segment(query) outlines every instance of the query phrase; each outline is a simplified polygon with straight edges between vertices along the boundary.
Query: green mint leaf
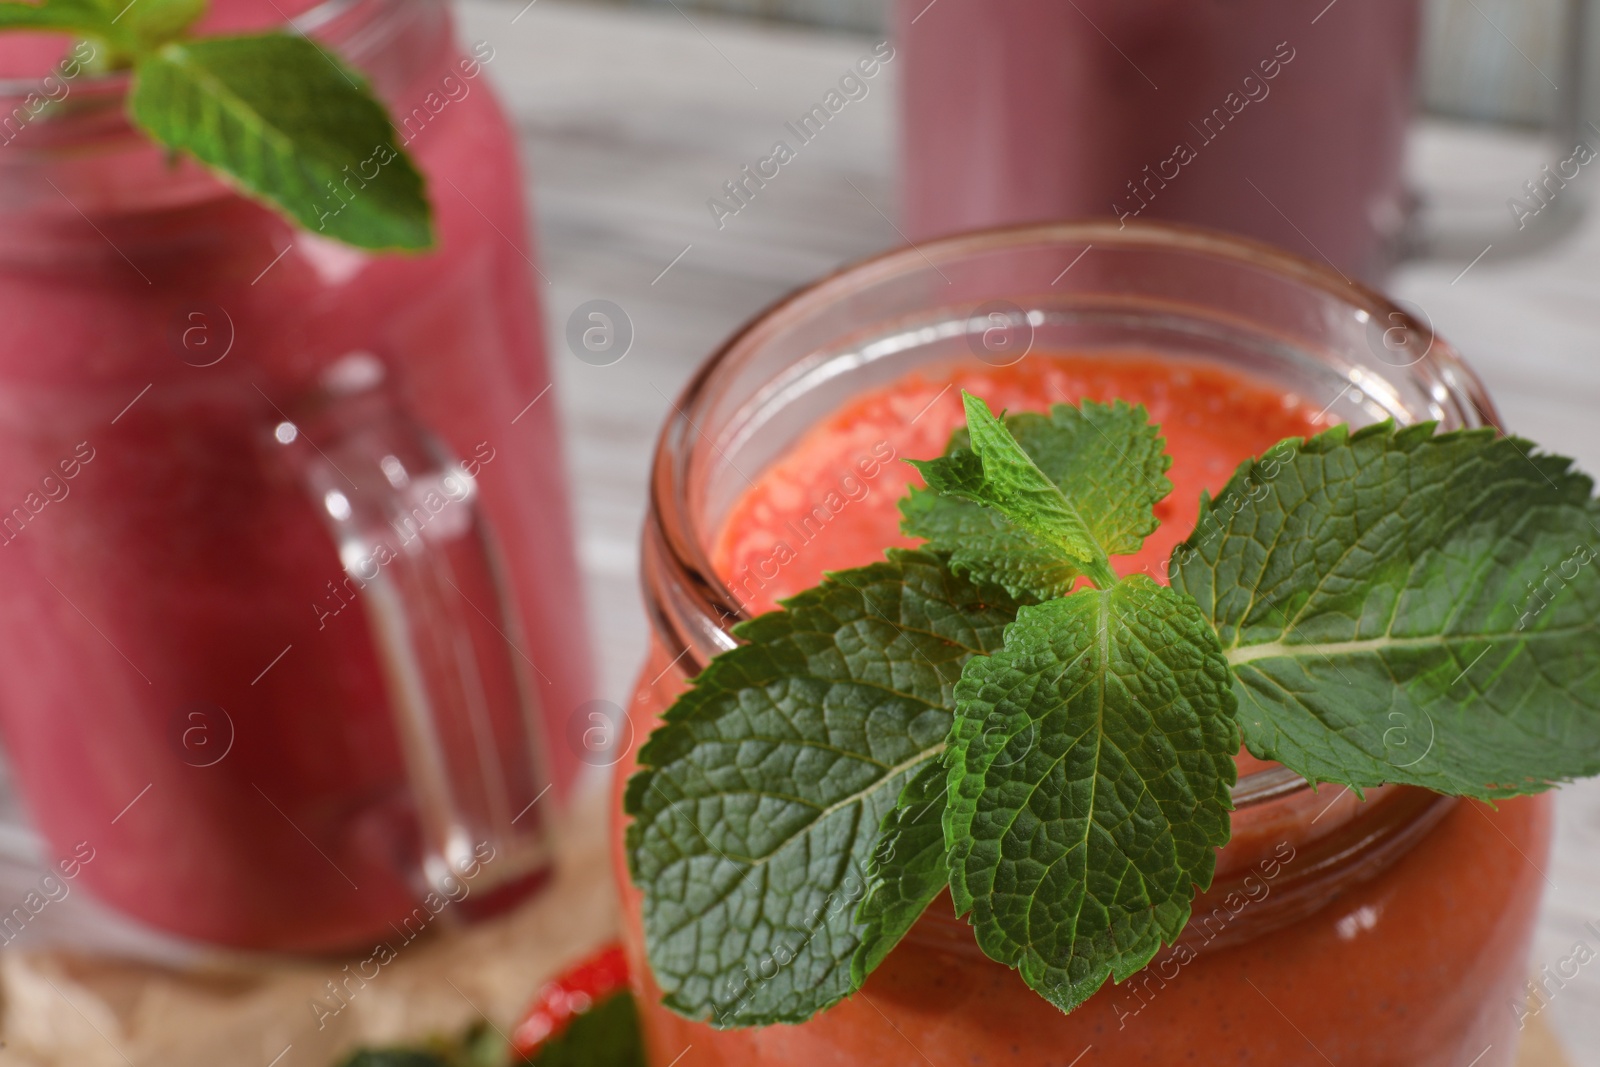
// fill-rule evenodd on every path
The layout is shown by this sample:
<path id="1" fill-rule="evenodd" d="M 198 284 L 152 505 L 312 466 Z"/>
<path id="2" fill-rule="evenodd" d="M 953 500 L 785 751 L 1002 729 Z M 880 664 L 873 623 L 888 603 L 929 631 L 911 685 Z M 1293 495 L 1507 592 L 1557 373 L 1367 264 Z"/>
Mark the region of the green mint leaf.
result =
<path id="1" fill-rule="evenodd" d="M 1053 553 L 1058 561 L 1069 564 L 1102 584 L 1114 583 L 1105 551 L 1095 540 L 1081 512 L 1057 484 L 1046 476 L 984 401 L 963 391 L 970 452 L 928 461 L 912 461 L 933 490 L 994 509 Z"/>
<path id="2" fill-rule="evenodd" d="M 957 433 L 945 458 L 917 464 L 930 488 L 914 490 L 902 504 L 905 532 L 928 540 L 932 548 L 950 552 L 957 568 L 1006 587 L 1013 595 L 1046 598 L 1067 594 L 1077 580 L 1110 556 L 1136 553 L 1157 525 L 1153 507 L 1171 491 L 1164 441 L 1142 407 L 1086 401 L 1079 406 L 1057 405 L 1048 415 L 1027 413 L 1009 416 L 1002 426 L 976 398 L 966 397 L 970 417 L 977 415 L 978 437 Z M 1055 520 L 1056 534 L 1042 534 L 1026 518 L 1033 499 L 1045 501 L 1039 511 Z M 1060 547 L 1065 539 L 1091 548 L 1074 554 Z M 1015 482 L 1025 486 L 1023 494 L 1011 495 L 1006 487 Z M 1021 501 L 1007 508 L 1006 497 Z"/>
<path id="3" fill-rule="evenodd" d="M 15 2 L 0 2 L 0 31 L 8 30 L 63 33 L 95 38 L 119 48 L 130 48 L 136 43 L 133 34 L 117 17 L 118 11 L 94 0 L 47 0 L 41 3 Z"/>
<path id="4" fill-rule="evenodd" d="M 850 967 L 862 929 L 854 918 L 880 823 L 914 775 L 942 752 L 953 718 L 953 688 L 967 659 L 997 648 L 1016 607 L 1000 588 L 979 586 L 953 573 L 942 556 L 922 551 L 893 551 L 885 563 L 839 573 L 734 631 L 746 644 L 715 658 L 670 710 L 639 754 L 641 769 L 628 783 L 626 848 L 633 882 L 643 890 L 643 922 L 649 959 L 668 1008 L 723 1028 L 802 1021 L 855 990 Z"/>
<path id="5" fill-rule="evenodd" d="M 125 26 L 143 48 L 152 49 L 178 37 L 193 25 L 207 10 L 210 0 L 135 0 L 130 4 L 123 0 L 126 5 L 118 21 Z"/>
<path id="6" fill-rule="evenodd" d="M 864 927 L 852 963 L 852 979 L 858 987 L 884 959 L 949 882 L 943 827 L 947 773 L 941 761 L 929 761 L 902 791 L 897 805 L 884 817 L 875 846 L 868 860 L 865 892 L 856 919 Z"/>
<path id="7" fill-rule="evenodd" d="M 1190 599 L 1137 574 L 1106 590 L 1086 590 L 1021 610 L 999 653 L 968 661 L 957 689 L 957 721 L 947 757 L 950 784 L 944 825 L 956 911 L 970 914 L 979 945 L 993 959 L 1018 968 L 1027 984 L 1066 1012 L 1080 1005 L 1111 976 L 1120 982 L 1147 964 L 1163 943 L 1175 940 L 1187 921 L 1195 888 L 1210 886 L 1217 848 L 1228 841 L 1238 736 L 1229 672 L 1211 628 Z"/>
<path id="8" fill-rule="evenodd" d="M 422 249 L 432 244 L 432 225 L 422 177 L 398 144 L 386 113 L 363 80 L 319 46 L 302 36 L 271 34 L 174 42 L 138 59 L 130 104 L 134 120 L 163 145 L 191 154 L 249 194 L 281 209 L 310 231 L 368 249 Z"/>
<path id="9" fill-rule="evenodd" d="M 1204 500 L 1195 533 L 1172 556 L 1172 586 L 1193 596 L 1217 630 L 1233 671 L 1245 741 L 1255 755 L 1279 761 L 1306 777 L 1361 789 L 1387 782 L 1410 783 L 1445 793 L 1487 798 L 1541 790 L 1555 782 L 1600 773 L 1600 520 L 1591 481 L 1562 457 L 1534 454 L 1532 443 L 1485 430 L 1436 434 L 1431 424 L 1399 429 L 1384 423 L 1352 433 L 1342 426 L 1304 442 L 1284 442 L 1264 462 L 1246 463 L 1215 501 Z"/>
<path id="10" fill-rule="evenodd" d="M 537 1054 L 525 1062 L 530 1067 L 647 1067 L 636 1004 L 631 994 L 624 990 L 609 996 L 574 1018 L 563 1033 L 547 1041 Z"/>

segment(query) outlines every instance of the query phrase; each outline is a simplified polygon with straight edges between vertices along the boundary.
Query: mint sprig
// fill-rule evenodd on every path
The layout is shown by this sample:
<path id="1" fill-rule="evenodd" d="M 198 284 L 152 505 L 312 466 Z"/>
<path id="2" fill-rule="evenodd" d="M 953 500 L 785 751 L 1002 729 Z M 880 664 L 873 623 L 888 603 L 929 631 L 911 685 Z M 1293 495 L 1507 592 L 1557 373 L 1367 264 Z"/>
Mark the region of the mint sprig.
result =
<path id="1" fill-rule="evenodd" d="M 131 4 L 126 0 L 121 0 L 119 23 L 128 29 L 141 52 L 159 47 L 163 43 L 178 39 L 205 14 L 210 0 L 137 0 Z"/>
<path id="2" fill-rule="evenodd" d="M 82 37 L 92 37 L 108 45 L 115 51 L 132 50 L 137 44 L 132 24 L 124 25 L 109 0 L 47 0 L 41 4 L 9 0 L 0 4 L 0 31 L 15 31 L 70 34 Z"/>
<path id="3" fill-rule="evenodd" d="M 1193 598 L 1218 632 L 1235 677 L 1244 737 L 1253 754 L 1285 764 L 1309 779 L 1363 788 L 1394 781 L 1484 799 L 1538 791 L 1558 782 L 1600 773 L 1600 585 L 1593 561 L 1600 553 L 1600 512 L 1592 498 L 1594 484 L 1565 458 L 1536 454 L 1532 442 L 1483 430 L 1438 434 L 1430 424 L 1398 429 L 1388 422 L 1351 433 L 1345 426 L 1278 450 L 1270 465 L 1246 463 L 1215 501 L 1204 501 L 1196 531 L 1173 555 L 1172 586 Z"/>
<path id="4" fill-rule="evenodd" d="M 968 430 L 957 433 L 946 456 L 927 462 L 912 461 L 927 481 L 928 489 L 913 489 L 902 505 L 904 531 L 951 555 L 956 568 L 1004 586 L 1016 596 L 1064 596 L 1082 575 L 1108 579 L 1107 558 L 1134 553 L 1158 524 L 1152 508 L 1171 491 L 1164 442 L 1142 407 L 1086 402 L 1077 407 L 1058 405 L 1047 415 L 1023 412 L 1000 423 L 978 398 L 966 396 Z M 1071 502 L 1063 496 L 1062 486 L 1073 487 Z"/>
<path id="5" fill-rule="evenodd" d="M 392 124 L 364 80 L 311 40 L 286 33 L 171 42 L 137 60 L 130 106 L 134 119 L 161 143 L 186 152 L 226 176 L 247 193 L 276 205 L 310 231 L 372 249 L 419 249 L 432 243 L 431 225 L 423 178 L 396 143 Z"/>
<path id="6" fill-rule="evenodd" d="M 308 231 L 372 250 L 418 250 L 433 245 L 432 218 L 422 176 L 397 141 L 393 123 L 365 80 L 308 37 L 279 32 L 193 40 L 187 31 L 206 11 L 203 0 L 46 0 L 41 3 L 0 2 L 0 30 L 54 31 L 92 39 L 104 45 L 103 66 L 132 72 L 128 104 L 131 119 L 161 145 L 193 157 L 246 194 L 282 212 Z"/>
<path id="7" fill-rule="evenodd" d="M 895 807 L 884 816 L 875 845 L 867 861 L 865 889 L 856 919 L 863 928 L 851 964 L 852 982 L 858 987 L 919 919 L 928 906 L 949 884 L 943 819 L 946 808 L 947 771 L 942 760 L 930 759 L 904 788 Z"/>
<path id="8" fill-rule="evenodd" d="M 991 958 L 1018 968 L 1027 984 L 1066 1012 L 1079 1005 L 1111 976 L 1121 981 L 1140 969 L 1184 928 L 1195 889 L 1210 886 L 1217 848 L 1227 842 L 1238 739 L 1229 674 L 1214 635 L 1192 601 L 1138 574 L 1107 589 L 1084 590 L 1021 611 L 1000 652 L 970 661 L 956 690 L 957 723 L 948 756 L 950 799 L 943 827 L 956 911 L 971 914 L 979 945 Z"/>
<path id="9" fill-rule="evenodd" d="M 1141 409 L 1089 404 L 1000 420 L 969 395 L 967 427 L 942 458 L 918 464 L 929 485 L 904 501 L 905 529 L 930 540 L 923 552 L 891 552 L 889 564 L 841 574 L 734 632 L 748 644 L 713 660 L 645 747 L 627 798 L 631 871 L 644 892 L 647 948 L 670 1007 L 724 1027 L 802 1021 L 860 986 L 946 885 L 984 950 L 1065 1011 L 1136 971 L 1179 935 L 1227 837 L 1239 741 L 1311 779 L 1359 788 L 1404 781 L 1458 796 L 1512 796 L 1600 770 L 1600 513 L 1590 480 L 1520 439 L 1387 425 L 1284 442 L 1238 472 L 1172 559 L 1170 587 L 1116 575 L 1110 558 L 1138 551 L 1170 486 L 1159 434 Z M 850 915 L 808 923 L 841 895 L 864 897 Z M 856 583 L 868 580 L 891 610 L 879 613 Z"/>
<path id="10" fill-rule="evenodd" d="M 744 645 L 711 661 L 638 754 L 642 769 L 627 785 L 629 872 L 645 888 L 644 920 L 652 969 L 670 1008 L 722 1027 L 801 1021 L 854 990 L 850 964 L 861 937 L 855 918 L 879 824 L 913 776 L 941 755 L 952 724 L 953 688 L 967 659 L 999 649 L 1003 628 L 1016 613 L 1005 592 L 960 578 L 931 552 L 894 551 L 884 563 L 837 573 L 771 612 L 734 629 Z"/>

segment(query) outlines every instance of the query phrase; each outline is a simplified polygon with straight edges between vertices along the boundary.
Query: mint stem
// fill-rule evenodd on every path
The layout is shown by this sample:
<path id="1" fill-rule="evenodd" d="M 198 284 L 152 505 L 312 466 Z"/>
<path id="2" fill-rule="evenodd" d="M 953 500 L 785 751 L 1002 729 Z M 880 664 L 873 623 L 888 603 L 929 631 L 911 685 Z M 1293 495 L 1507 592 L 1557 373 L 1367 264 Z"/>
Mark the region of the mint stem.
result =
<path id="1" fill-rule="evenodd" d="M 1098 590 L 1109 590 L 1118 584 L 1119 579 L 1107 561 L 1099 560 L 1082 562 L 1080 566 L 1084 574 Z"/>

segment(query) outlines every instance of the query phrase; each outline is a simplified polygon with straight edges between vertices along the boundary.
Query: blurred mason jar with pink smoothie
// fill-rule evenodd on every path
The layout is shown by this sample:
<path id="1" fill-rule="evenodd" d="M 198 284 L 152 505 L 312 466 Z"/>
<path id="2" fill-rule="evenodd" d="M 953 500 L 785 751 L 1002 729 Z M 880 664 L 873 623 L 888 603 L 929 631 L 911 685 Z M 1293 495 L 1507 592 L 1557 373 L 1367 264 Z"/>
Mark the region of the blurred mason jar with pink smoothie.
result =
<path id="1" fill-rule="evenodd" d="M 216 0 L 202 33 L 260 30 L 289 18 L 369 78 L 432 193 L 437 245 L 425 254 L 375 254 L 306 232 L 129 128 L 125 73 L 98 74 L 70 40 L 5 36 L 0 54 L 0 492 L 0 740 L 32 832 L 8 834 L 3 859 L 54 866 L 139 930 L 195 943 L 288 953 L 342 950 L 505 908 L 545 882 L 551 865 L 544 815 L 582 769 L 564 727 L 591 690 L 567 494 L 514 134 L 485 77 L 494 45 L 458 41 L 445 0 Z M 46 937 L 15 911 L 0 940 Z M 99 951 L 97 931 L 51 929 Z"/>
<path id="2" fill-rule="evenodd" d="M 1421 29 L 1421 0 L 1154 0 L 1133 4 L 1102 0 L 896 0 L 896 28 L 903 47 L 903 208 L 906 232 L 912 240 L 979 227 L 1088 216 L 1169 220 L 1218 227 L 1330 263 L 1346 275 L 1372 277 L 1396 257 L 1408 217 L 1403 169 Z"/>

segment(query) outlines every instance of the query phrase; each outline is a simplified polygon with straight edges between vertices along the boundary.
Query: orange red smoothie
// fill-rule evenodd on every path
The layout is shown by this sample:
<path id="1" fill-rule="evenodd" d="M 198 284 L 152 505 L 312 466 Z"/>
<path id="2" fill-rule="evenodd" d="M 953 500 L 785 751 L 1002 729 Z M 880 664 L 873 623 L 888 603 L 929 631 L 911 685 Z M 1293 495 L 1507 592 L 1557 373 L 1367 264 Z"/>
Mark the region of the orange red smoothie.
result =
<path id="1" fill-rule="evenodd" d="M 881 559 L 885 548 L 918 544 L 899 532 L 899 502 L 918 475 L 903 459 L 928 459 L 943 453 L 952 432 L 964 425 L 961 390 L 983 397 L 994 411 L 1043 411 L 1052 405 L 1085 399 L 1143 404 L 1166 438 L 1174 490 L 1155 510 L 1161 525 L 1139 554 L 1113 561 L 1120 574 L 1144 571 L 1165 583 L 1166 562 L 1174 546 L 1194 528 L 1201 490 L 1219 491 L 1242 460 L 1257 455 L 1286 437 L 1311 435 L 1323 428 L 1315 405 L 1219 367 L 1199 363 L 1179 364 L 1153 356 L 1112 354 L 1091 360 L 1031 356 L 1005 369 L 972 362 L 940 375 L 915 375 L 858 398 L 815 427 L 789 453 L 765 470 L 727 516 L 712 555 L 713 567 L 752 614 L 772 609 L 779 600 L 817 584 L 823 572 L 865 565 Z"/>
<path id="2" fill-rule="evenodd" d="M 896 1063 L 1101 1065 L 1195 1063 L 1425 1067 L 1502 1067 L 1512 1062 L 1523 968 L 1543 880 L 1536 866 L 1549 844 L 1548 798 L 1524 798 L 1489 806 L 1385 786 L 1360 801 L 1345 790 L 1299 791 L 1239 807 L 1210 892 L 1200 895 L 1184 937 L 1126 984 L 1108 985 L 1073 1014 L 1064 1015 L 1026 987 L 1013 971 L 982 956 L 968 927 L 942 895 L 858 994 L 802 1025 L 718 1032 L 663 1010 L 643 959 L 637 891 L 623 882 L 628 937 L 650 1046 L 657 1067 L 765 1064 L 786 1067 Z M 888 547 L 917 544 L 899 532 L 898 503 L 917 474 L 903 459 L 935 457 L 965 420 L 959 394 L 964 388 L 998 409 L 1037 411 L 1085 399 L 1143 404 L 1166 438 L 1174 490 L 1156 509 L 1161 526 L 1137 555 L 1112 560 L 1119 574 L 1146 572 L 1164 583 L 1170 551 L 1193 529 L 1202 490 L 1219 491 L 1240 463 L 1290 436 L 1307 436 L 1326 428 L 1314 403 L 1216 365 L 1132 352 L 1090 356 L 1031 356 L 1003 370 L 972 363 L 911 376 L 859 396 L 813 428 L 759 476 L 730 510 L 710 549 L 716 571 L 751 615 L 817 583 L 824 572 L 870 564 Z M 657 648 L 635 707 L 659 714 L 683 688 L 682 676 L 666 670 L 672 654 Z M 1270 766 L 1241 753 L 1241 777 Z M 634 720 L 642 736 L 655 724 Z"/>

